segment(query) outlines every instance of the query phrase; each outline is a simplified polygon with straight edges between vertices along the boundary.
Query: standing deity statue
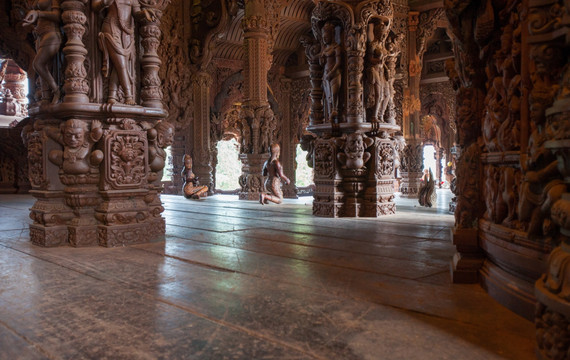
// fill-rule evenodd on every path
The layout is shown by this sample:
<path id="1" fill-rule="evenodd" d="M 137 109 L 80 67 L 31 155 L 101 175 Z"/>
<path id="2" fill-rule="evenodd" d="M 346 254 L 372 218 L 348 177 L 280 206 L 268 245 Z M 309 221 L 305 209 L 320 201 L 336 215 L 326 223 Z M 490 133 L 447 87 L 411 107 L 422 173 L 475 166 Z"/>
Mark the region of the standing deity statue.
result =
<path id="1" fill-rule="evenodd" d="M 260 193 L 260 204 L 266 204 L 270 201 L 277 204 L 283 203 L 283 193 L 281 187 L 281 180 L 285 181 L 286 184 L 290 184 L 290 179 L 286 177 L 283 172 L 283 168 L 279 160 L 280 154 L 280 146 L 275 143 L 270 146 L 271 155 L 269 159 L 263 164 L 262 175 L 267 177 L 265 183 L 265 187 L 269 194 L 264 193 Z"/>
<path id="2" fill-rule="evenodd" d="M 338 115 L 339 101 L 339 93 L 341 88 L 342 76 L 341 70 L 342 58 L 341 46 L 335 41 L 335 28 L 334 24 L 330 22 L 326 22 L 322 29 L 322 37 L 324 45 L 320 57 L 320 62 L 323 67 L 324 65 L 323 74 L 324 79 L 323 84 L 325 99 L 325 115 L 332 123 Z"/>
<path id="3" fill-rule="evenodd" d="M 33 6 L 33 10 L 29 11 L 23 20 L 23 26 L 35 24 L 36 44 L 36 55 L 34 58 L 32 66 L 40 77 L 42 93 L 42 100 L 54 104 L 58 102 L 61 95 L 59 87 L 51 73 L 50 68 L 52 61 L 59 51 L 62 40 L 61 32 L 59 27 L 60 23 L 60 15 L 59 0 L 35 0 Z"/>
<path id="4" fill-rule="evenodd" d="M 133 17 L 138 20 L 145 18 L 150 21 L 157 19 L 153 9 L 141 9 L 139 0 L 92 0 L 92 7 L 94 11 L 107 10 L 99 35 L 99 46 L 103 54 L 103 62 L 102 71 L 104 76 L 109 78 L 107 103 L 115 103 L 119 100 L 118 91 L 120 86 L 124 95 L 124 103 L 128 105 L 135 105 L 134 87 L 136 50 L 135 41 L 135 29 Z"/>
<path id="5" fill-rule="evenodd" d="M 384 121 L 384 114 L 388 105 L 388 101 L 390 96 L 388 79 L 386 77 L 386 60 L 388 55 L 385 44 L 389 31 L 389 25 L 388 21 L 380 21 L 375 25 L 370 23 L 368 34 L 368 43 L 366 59 L 369 64 L 366 69 L 368 92 L 368 103 L 371 104 L 371 117 L 372 121 Z"/>

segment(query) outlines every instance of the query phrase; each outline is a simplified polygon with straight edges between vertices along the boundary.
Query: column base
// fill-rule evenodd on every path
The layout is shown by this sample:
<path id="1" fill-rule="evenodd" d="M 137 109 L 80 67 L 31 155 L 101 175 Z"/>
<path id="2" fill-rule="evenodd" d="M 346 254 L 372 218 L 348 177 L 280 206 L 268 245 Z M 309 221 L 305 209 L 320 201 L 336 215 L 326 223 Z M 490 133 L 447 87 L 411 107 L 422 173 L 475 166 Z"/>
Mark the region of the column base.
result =
<path id="1" fill-rule="evenodd" d="M 160 219 L 163 221 L 151 221 L 143 223 L 130 224 L 126 225 L 115 225 L 111 226 L 103 225 L 98 225 L 98 242 L 100 246 L 109 247 L 123 246 L 132 244 L 136 244 L 152 242 L 164 240 L 164 219 Z"/>
<path id="2" fill-rule="evenodd" d="M 477 283 L 479 280 L 479 271 L 483 264 L 484 256 L 478 244 L 478 229 L 451 229 L 453 246 L 455 244 L 457 251 L 451 261 L 450 267 L 452 282 L 455 283 Z"/>
<path id="3" fill-rule="evenodd" d="M 97 236 L 97 225 L 83 226 L 74 226 L 70 225 L 72 226 L 68 226 L 69 236 L 69 245 L 76 247 L 83 247 L 94 246 L 98 245 Z"/>
<path id="4" fill-rule="evenodd" d="M 64 246 L 69 245 L 68 236 L 68 230 L 67 226 L 63 225 L 57 226 L 51 226 L 47 227 L 42 225 L 34 224 L 29 225 L 30 234 L 30 238 L 31 242 L 35 245 L 46 247 L 51 247 Z"/>

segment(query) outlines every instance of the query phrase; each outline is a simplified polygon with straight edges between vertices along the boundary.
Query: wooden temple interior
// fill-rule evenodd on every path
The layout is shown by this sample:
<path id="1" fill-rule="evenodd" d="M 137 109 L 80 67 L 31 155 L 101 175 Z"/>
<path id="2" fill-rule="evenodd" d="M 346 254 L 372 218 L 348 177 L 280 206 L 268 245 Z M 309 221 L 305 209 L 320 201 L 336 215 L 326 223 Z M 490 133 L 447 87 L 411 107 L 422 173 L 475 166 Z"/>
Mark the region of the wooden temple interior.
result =
<path id="1" fill-rule="evenodd" d="M 569 359 L 570 347 L 570 0 L 0 0 L 0 320 L 0 359 L 443 359 Z M 231 140 L 239 153 L 232 160 L 240 170 L 234 190 L 221 189 L 218 144 Z M 311 185 L 300 185 L 297 169 L 302 165 L 312 169 Z M 423 156 L 427 148 L 434 152 L 429 167 Z"/>

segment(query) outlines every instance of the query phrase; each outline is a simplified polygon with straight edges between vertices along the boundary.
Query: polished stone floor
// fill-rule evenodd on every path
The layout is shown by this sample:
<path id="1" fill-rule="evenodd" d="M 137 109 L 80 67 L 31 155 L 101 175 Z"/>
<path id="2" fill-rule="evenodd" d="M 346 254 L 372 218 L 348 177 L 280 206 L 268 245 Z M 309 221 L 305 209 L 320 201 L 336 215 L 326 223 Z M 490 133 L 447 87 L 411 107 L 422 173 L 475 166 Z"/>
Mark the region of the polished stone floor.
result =
<path id="1" fill-rule="evenodd" d="M 532 323 L 513 314 L 494 301 L 478 285 L 451 285 L 449 279 L 449 262 L 454 250 L 449 238 L 453 219 L 446 211 L 449 192 L 438 193 L 438 206 L 430 209 L 415 207 L 414 200 L 398 199 L 398 214 L 377 219 L 328 219 L 311 217 L 311 198 L 288 200 L 281 206 L 239 201 L 233 196 L 217 196 L 197 201 L 177 196 L 163 196 L 167 226 L 167 241 L 119 248 L 43 248 L 31 245 L 28 233 L 28 211 L 34 200 L 26 195 L 0 195 L 0 359 L 345 359 L 534 359 L 534 329 Z"/>

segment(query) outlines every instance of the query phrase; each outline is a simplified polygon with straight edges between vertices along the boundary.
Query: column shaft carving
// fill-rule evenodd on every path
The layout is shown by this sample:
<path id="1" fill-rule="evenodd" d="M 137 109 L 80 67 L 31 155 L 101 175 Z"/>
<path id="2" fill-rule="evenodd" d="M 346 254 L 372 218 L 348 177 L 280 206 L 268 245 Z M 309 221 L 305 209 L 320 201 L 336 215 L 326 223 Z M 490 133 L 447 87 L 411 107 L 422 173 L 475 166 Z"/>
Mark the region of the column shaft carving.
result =
<path id="1" fill-rule="evenodd" d="M 150 0 L 140 0 L 143 9 L 150 9 L 154 16 L 149 18 L 144 18 L 140 27 L 141 41 L 143 51 L 141 61 L 142 76 L 141 87 L 141 94 L 142 106 L 156 108 L 162 108 L 162 98 L 161 81 L 158 73 L 161 63 L 160 57 L 158 55 L 157 51 L 160 43 L 161 33 L 159 20 L 162 15 L 161 9 L 171 0 L 154 1 Z"/>
<path id="2" fill-rule="evenodd" d="M 263 189 L 264 180 L 262 174 L 263 163 L 269 156 L 269 149 L 272 143 L 277 140 L 277 119 L 267 100 L 267 74 L 272 62 L 270 53 L 278 28 L 275 24 L 280 2 L 276 2 L 253 0 L 246 0 L 245 14 L 241 24 L 244 31 L 244 44 L 246 56 L 244 70 L 245 99 L 240 116 L 242 143 L 240 158 L 242 162 L 242 174 L 239 181 L 241 187 L 239 198 L 243 200 L 257 200 Z"/>
<path id="3" fill-rule="evenodd" d="M 63 87 L 65 92 L 64 102 L 69 103 L 85 103 L 89 102 L 89 84 L 87 78 L 87 73 L 84 63 L 87 55 L 87 51 L 82 39 L 86 30 L 85 26 L 87 21 L 86 13 L 86 1 L 76 0 L 63 0 L 61 6 L 63 10 L 62 19 L 64 24 L 63 28 L 67 37 L 67 41 L 63 49 L 67 65 L 65 72 L 65 82 Z"/>
<path id="4" fill-rule="evenodd" d="M 192 138 L 193 148 L 193 155 L 194 163 L 193 170 L 202 185 L 207 185 L 209 189 L 214 189 L 210 149 L 210 88 L 212 84 L 212 78 L 207 72 L 198 72 L 193 75 L 192 87 L 193 85 L 194 113 L 194 129 Z"/>

